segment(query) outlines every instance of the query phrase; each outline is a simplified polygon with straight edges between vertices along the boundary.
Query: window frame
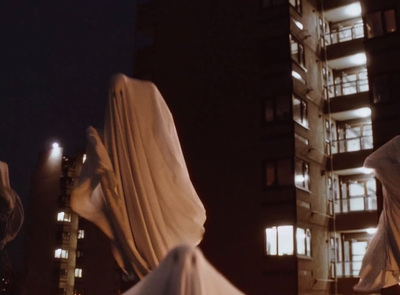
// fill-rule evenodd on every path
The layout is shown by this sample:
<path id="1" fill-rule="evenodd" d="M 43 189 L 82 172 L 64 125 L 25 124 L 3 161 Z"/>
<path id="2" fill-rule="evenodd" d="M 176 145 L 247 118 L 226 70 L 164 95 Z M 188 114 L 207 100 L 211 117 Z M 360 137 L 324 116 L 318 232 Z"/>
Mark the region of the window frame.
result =
<path id="1" fill-rule="evenodd" d="M 371 11 L 367 13 L 364 19 L 365 29 L 367 39 L 372 39 L 389 34 L 394 33 L 398 31 L 398 22 L 396 14 L 396 9 L 394 8 L 390 8 L 390 9 Z M 387 15 L 388 12 L 393 12 L 394 21 L 395 29 L 392 31 L 388 31 L 388 23 L 389 25 L 388 19 L 389 19 Z M 379 29 L 380 29 L 378 33 L 373 33 L 373 29 L 371 25 L 372 21 L 372 16 L 375 15 L 380 18 L 379 19 L 375 25 L 379 25 Z"/>
<path id="2" fill-rule="evenodd" d="M 293 170 L 293 162 L 292 158 L 282 158 L 280 159 L 276 159 L 264 161 L 264 178 L 265 180 L 264 187 L 268 189 L 270 188 L 279 187 L 292 186 L 294 181 L 291 181 L 292 177 L 282 178 L 282 175 L 288 175 L 294 175 Z M 271 173 L 268 173 L 268 166 L 272 168 L 273 178 L 271 182 L 269 181 L 268 176 Z M 285 168 L 289 168 L 290 174 L 288 174 Z M 285 165 L 289 165 L 289 167 L 285 167 Z M 282 166 L 278 165 L 282 163 Z"/>
<path id="3" fill-rule="evenodd" d="M 293 120 L 300 125 L 306 128 L 309 128 L 308 111 L 308 101 L 305 99 L 293 93 L 292 96 L 292 108 Z M 299 100 L 299 114 L 297 113 L 297 109 L 295 106 L 295 100 Z M 299 119 L 296 119 L 298 115 Z"/>
<path id="4" fill-rule="evenodd" d="M 297 158 L 295 160 L 295 167 L 294 172 L 295 176 L 295 185 L 296 187 L 307 191 L 311 191 L 311 184 L 310 167 L 310 163 L 301 159 Z M 301 173 L 297 175 L 297 163 L 301 163 Z M 299 182 L 303 183 L 302 185 L 298 185 Z M 300 177 L 302 178 L 300 181 Z"/>
<path id="5" fill-rule="evenodd" d="M 293 35 L 289 33 L 290 47 L 291 59 L 296 63 L 302 68 L 305 70 L 306 68 L 306 63 L 305 48 L 304 44 Z M 297 52 L 293 53 L 292 44 L 297 44 Z M 296 58 L 293 58 L 293 56 L 296 56 Z"/>

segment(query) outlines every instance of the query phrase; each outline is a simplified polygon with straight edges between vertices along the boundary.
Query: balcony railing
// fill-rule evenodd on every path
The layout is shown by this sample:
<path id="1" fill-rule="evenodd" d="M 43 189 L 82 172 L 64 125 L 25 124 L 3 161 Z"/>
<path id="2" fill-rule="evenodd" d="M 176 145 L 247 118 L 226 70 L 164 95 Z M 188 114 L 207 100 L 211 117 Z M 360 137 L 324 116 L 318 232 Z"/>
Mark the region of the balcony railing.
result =
<path id="1" fill-rule="evenodd" d="M 345 27 L 340 29 L 340 30 L 329 33 L 326 39 L 329 39 L 325 41 L 327 41 L 329 45 L 348 41 L 356 39 L 359 39 L 364 37 L 364 32 L 363 25 L 364 24 L 360 23 L 354 25 L 350 27 Z"/>
<path id="2" fill-rule="evenodd" d="M 359 261 L 351 261 L 341 262 L 337 262 L 336 267 L 336 277 L 356 277 L 360 274 L 359 273 L 361 266 L 362 262 L 361 260 Z"/>
<path id="3" fill-rule="evenodd" d="M 336 83 L 333 85 L 328 86 L 328 90 L 329 96 L 330 98 L 335 97 L 349 95 L 362 92 L 366 92 L 369 91 L 368 79 L 360 79 L 358 80 L 339 83 Z"/>
<path id="4" fill-rule="evenodd" d="M 356 151 L 370 149 L 374 148 L 373 147 L 373 142 L 372 135 L 368 135 L 368 136 L 355 137 L 351 138 L 333 141 L 334 147 L 336 147 L 332 149 L 332 153 L 336 154 L 338 153 L 342 153 Z"/>
<path id="5" fill-rule="evenodd" d="M 352 197 L 344 199 L 338 199 L 334 201 L 334 209 L 336 214 L 360 211 L 376 211 L 377 209 L 377 198 L 375 194 L 370 194 L 372 195 L 368 195 Z"/>

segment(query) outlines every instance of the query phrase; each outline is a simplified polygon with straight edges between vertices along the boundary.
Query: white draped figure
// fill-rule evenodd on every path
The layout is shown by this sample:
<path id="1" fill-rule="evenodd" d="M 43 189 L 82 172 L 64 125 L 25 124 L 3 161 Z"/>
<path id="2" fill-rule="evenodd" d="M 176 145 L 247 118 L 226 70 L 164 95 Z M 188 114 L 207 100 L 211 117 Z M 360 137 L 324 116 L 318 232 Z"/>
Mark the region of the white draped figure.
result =
<path id="1" fill-rule="evenodd" d="M 154 271 L 133 287 L 122 295 L 245 295 L 234 286 L 206 260 L 200 250 L 189 245 L 180 245 L 172 250 Z"/>
<path id="2" fill-rule="evenodd" d="M 6 244 L 15 238 L 20 230 L 22 226 L 24 218 L 24 212 L 22 204 L 20 199 L 16 192 L 12 189 L 10 185 L 8 165 L 4 162 L 0 161 L 0 250 L 3 250 Z"/>
<path id="3" fill-rule="evenodd" d="M 204 232 L 205 210 L 191 182 L 182 152 L 172 116 L 161 94 L 153 83 L 129 78 L 119 73 L 111 81 L 103 138 L 90 126 L 87 131 L 88 142 L 87 159 L 83 167 L 79 186 L 74 189 L 71 200 L 71 206 L 78 214 L 96 224 L 112 241 L 114 255 L 120 266 L 129 274 L 135 273 L 141 278 L 156 267 L 169 251 L 178 244 L 185 243 L 195 246 L 201 241 Z"/>
<path id="4" fill-rule="evenodd" d="M 364 166 L 373 169 L 376 177 L 381 181 L 383 192 L 383 210 L 380 217 L 376 233 L 371 242 L 363 259 L 362 266 L 360 272 L 360 279 L 357 285 L 354 286 L 354 290 L 362 292 L 370 292 L 398 284 L 399 280 L 400 260 L 400 136 L 397 136 L 371 154 L 365 161 Z"/>

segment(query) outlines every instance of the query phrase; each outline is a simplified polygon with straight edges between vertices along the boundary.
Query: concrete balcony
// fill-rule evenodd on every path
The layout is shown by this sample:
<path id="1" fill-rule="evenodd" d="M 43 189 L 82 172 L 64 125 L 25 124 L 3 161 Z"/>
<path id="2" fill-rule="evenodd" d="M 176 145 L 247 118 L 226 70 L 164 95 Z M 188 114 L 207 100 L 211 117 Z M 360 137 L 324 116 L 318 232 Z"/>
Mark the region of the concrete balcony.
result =
<path id="1" fill-rule="evenodd" d="M 322 56 L 326 56 L 328 62 L 331 61 L 348 57 L 349 56 L 362 52 L 364 52 L 364 49 L 363 38 L 359 38 L 361 39 L 354 39 L 349 41 L 343 42 L 338 43 L 330 45 L 325 48 L 325 52 L 321 51 Z M 343 61 L 343 63 L 351 64 L 351 61 L 350 63 L 346 60 L 347 61 Z M 333 68 L 336 66 L 330 66 Z"/>
<path id="2" fill-rule="evenodd" d="M 334 222 L 330 221 L 330 230 L 333 231 L 333 227 L 337 231 L 360 230 L 367 228 L 375 228 L 377 224 L 378 220 L 378 211 L 377 210 L 373 211 L 361 211 L 349 212 L 345 214 L 337 214 L 335 217 L 335 228 L 332 223 Z"/>
<path id="3" fill-rule="evenodd" d="M 332 156 L 332 161 L 327 161 L 327 167 L 328 171 L 334 171 L 339 174 L 355 174 L 362 173 L 363 162 L 368 155 L 372 152 L 372 148 L 368 148 L 370 149 L 365 149 L 334 154 Z"/>

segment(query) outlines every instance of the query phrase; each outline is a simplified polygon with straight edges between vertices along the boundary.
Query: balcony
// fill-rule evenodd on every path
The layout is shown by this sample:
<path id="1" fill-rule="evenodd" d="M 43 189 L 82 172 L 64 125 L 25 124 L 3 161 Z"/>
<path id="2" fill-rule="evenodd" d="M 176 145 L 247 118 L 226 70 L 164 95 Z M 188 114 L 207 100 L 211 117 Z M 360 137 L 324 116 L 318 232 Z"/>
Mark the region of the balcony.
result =
<path id="1" fill-rule="evenodd" d="M 330 98 L 343 96 L 350 95 L 363 92 L 368 92 L 369 88 L 368 79 L 360 79 L 352 81 L 347 81 L 336 83 L 332 85 L 328 86 L 328 93 Z"/>
<path id="2" fill-rule="evenodd" d="M 336 214 L 347 213 L 351 212 L 364 211 L 376 211 L 377 209 L 377 198 L 375 194 L 369 194 L 371 195 L 366 195 L 335 200 L 334 203 L 334 209 Z"/>
<path id="3" fill-rule="evenodd" d="M 333 154 L 344 153 L 363 150 L 368 150 L 373 148 L 373 140 L 372 135 L 368 135 L 366 136 L 362 136 L 350 138 L 342 139 L 334 141 L 333 142 L 333 146 L 337 148 L 331 150 Z"/>
<path id="4" fill-rule="evenodd" d="M 362 260 L 362 256 L 360 256 L 357 262 L 356 261 L 336 262 L 336 277 L 356 277 L 359 275 L 359 271 L 361 267 Z"/>
<path id="5" fill-rule="evenodd" d="M 325 38 L 326 44 L 329 45 L 345 42 L 352 40 L 359 39 L 363 38 L 364 36 L 363 23 L 356 23 L 355 25 L 340 28 L 338 29 L 332 30 L 332 32 L 326 35 Z"/>

